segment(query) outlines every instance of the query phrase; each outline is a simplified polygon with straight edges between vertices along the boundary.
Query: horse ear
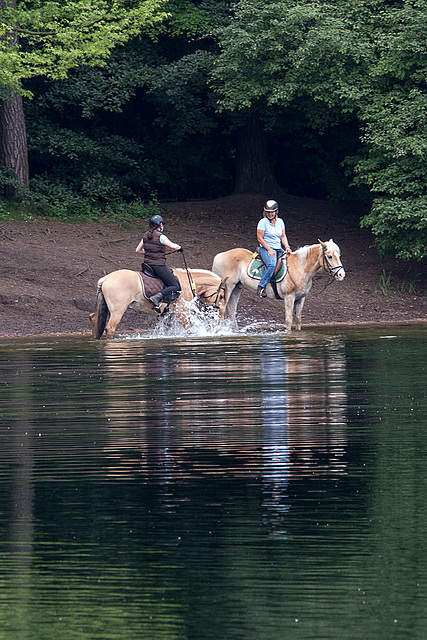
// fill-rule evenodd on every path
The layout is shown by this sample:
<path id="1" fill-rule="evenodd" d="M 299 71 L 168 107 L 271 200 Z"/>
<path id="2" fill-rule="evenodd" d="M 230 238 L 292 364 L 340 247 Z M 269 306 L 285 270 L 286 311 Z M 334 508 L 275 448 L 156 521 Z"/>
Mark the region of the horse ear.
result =
<path id="1" fill-rule="evenodd" d="M 318 240 L 319 244 L 320 243 L 323 248 L 327 247 L 326 246 L 326 243 L 322 241 L 319 239 Z"/>

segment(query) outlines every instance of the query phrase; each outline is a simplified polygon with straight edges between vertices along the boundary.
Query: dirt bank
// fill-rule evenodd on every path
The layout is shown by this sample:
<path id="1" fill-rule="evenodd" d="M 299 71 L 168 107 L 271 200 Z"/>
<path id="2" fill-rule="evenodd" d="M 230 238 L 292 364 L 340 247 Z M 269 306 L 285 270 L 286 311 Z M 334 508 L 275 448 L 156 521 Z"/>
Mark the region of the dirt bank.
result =
<path id="1" fill-rule="evenodd" d="M 23 223 L 0 222 L 0 268 L 1 276 L 0 299 L 0 337 L 54 334 L 90 334 L 88 315 L 93 309 L 98 277 L 120 268 L 139 269 L 140 260 L 134 249 L 146 227 L 145 223 L 126 225 L 97 222 L 74 224 L 43 220 Z M 332 238 L 339 244 L 347 276 L 343 283 L 335 282 L 325 288 L 328 278 L 325 273 L 316 277 L 304 309 L 303 325 L 336 324 L 426 322 L 427 278 L 425 265 L 380 258 L 375 250 L 370 232 L 359 228 L 357 211 L 327 202 L 283 196 L 280 203 L 292 248 Z M 256 246 L 255 229 L 266 197 L 258 194 L 248 194 L 201 202 L 171 203 L 164 206 L 163 214 L 167 222 L 165 232 L 173 240 L 184 245 L 186 261 L 190 267 L 210 268 L 215 253 L 240 246 L 253 250 Z M 259 299 L 244 291 L 239 309 L 241 319 L 264 321 L 273 325 L 283 323 L 282 302 Z M 120 332 L 142 331 L 154 325 L 155 318 L 140 316 L 129 309 L 119 327 Z M 182 255 L 169 256 L 169 266 L 183 266 Z M 380 286 L 382 274 L 391 280 L 382 293 Z"/>

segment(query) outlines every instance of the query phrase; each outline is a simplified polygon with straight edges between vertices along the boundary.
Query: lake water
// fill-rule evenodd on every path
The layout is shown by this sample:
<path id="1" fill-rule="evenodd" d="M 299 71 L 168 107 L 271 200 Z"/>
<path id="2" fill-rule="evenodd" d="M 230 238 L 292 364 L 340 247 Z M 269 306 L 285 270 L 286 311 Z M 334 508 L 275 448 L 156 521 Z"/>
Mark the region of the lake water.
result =
<path id="1" fill-rule="evenodd" d="M 427 639 L 426 486 L 426 389 L 427 327 L 311 330 L 292 335 L 248 332 L 167 337 L 157 334 L 96 342 L 90 339 L 0 340 L 0 640 L 423 640 Z"/>

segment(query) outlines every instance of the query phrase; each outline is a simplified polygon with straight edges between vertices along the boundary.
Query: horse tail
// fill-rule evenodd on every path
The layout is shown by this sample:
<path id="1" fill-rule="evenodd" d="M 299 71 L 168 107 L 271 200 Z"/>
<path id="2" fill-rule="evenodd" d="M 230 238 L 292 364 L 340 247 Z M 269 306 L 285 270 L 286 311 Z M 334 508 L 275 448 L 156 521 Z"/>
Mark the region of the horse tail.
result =
<path id="1" fill-rule="evenodd" d="M 92 332 L 93 338 L 97 339 L 101 338 L 104 332 L 106 325 L 109 312 L 101 286 L 98 286 L 97 298 L 96 307 L 94 313 L 90 316 L 92 327 Z"/>

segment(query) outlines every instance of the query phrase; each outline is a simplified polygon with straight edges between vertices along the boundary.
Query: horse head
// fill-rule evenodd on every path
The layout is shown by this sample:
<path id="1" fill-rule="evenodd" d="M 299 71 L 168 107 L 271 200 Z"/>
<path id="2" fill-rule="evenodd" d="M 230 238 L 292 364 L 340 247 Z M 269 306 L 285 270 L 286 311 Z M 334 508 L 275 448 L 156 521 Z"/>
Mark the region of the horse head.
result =
<path id="1" fill-rule="evenodd" d="M 318 241 L 322 248 L 323 267 L 327 272 L 337 280 L 340 281 L 344 280 L 346 274 L 343 266 L 341 263 L 341 252 L 339 246 L 331 239 L 325 243 L 319 239 Z"/>
<path id="2" fill-rule="evenodd" d="M 212 306 L 219 311 L 219 314 L 222 320 L 225 315 L 225 311 L 227 304 L 227 284 L 228 276 L 227 276 L 221 280 L 219 284 L 215 287 L 213 292 L 211 287 L 203 292 L 200 292 L 199 295 L 203 302 L 208 306 Z"/>

